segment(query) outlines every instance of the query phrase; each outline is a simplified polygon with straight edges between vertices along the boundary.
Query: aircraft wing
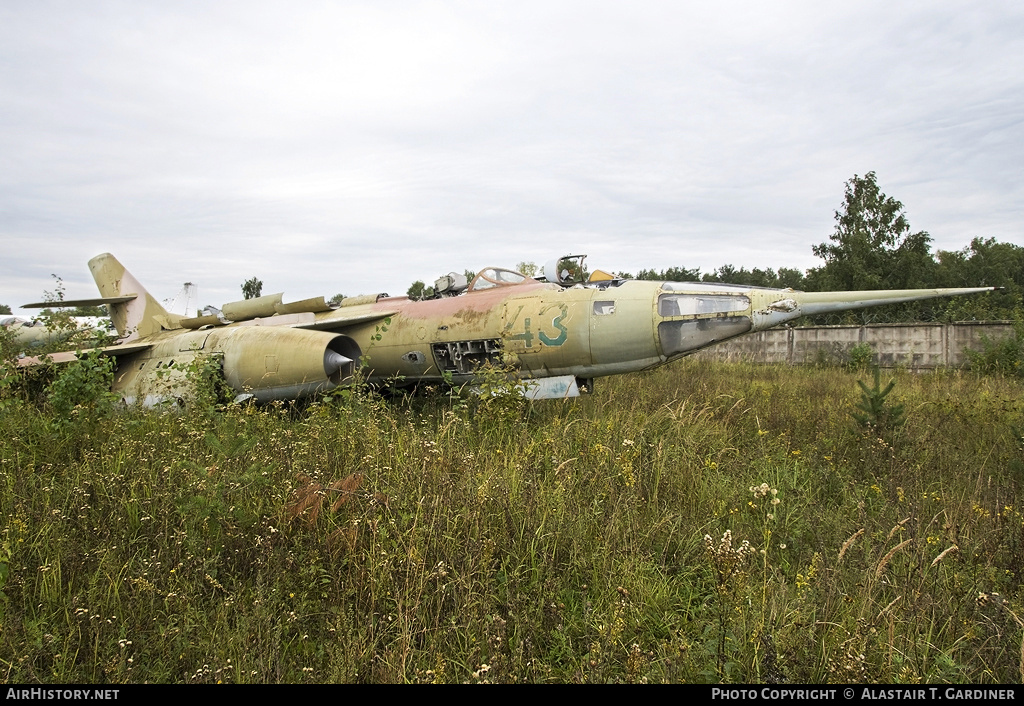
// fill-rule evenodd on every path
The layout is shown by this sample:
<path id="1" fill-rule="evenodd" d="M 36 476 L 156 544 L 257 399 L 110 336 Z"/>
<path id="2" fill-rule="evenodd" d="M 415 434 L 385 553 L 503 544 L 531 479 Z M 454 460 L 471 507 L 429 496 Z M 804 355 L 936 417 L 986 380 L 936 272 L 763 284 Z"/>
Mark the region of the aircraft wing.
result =
<path id="1" fill-rule="evenodd" d="M 115 356 L 126 355 L 140 352 L 150 348 L 154 345 L 150 343 L 130 343 L 126 344 L 116 344 L 98 349 L 105 355 L 117 357 Z"/>
<path id="2" fill-rule="evenodd" d="M 293 328 L 298 328 L 327 331 L 347 328 L 356 325 L 380 320 L 398 314 L 399 310 L 380 310 L 369 312 L 346 312 L 342 309 L 334 312 L 327 317 L 314 322 L 297 325 Z"/>
<path id="3" fill-rule="evenodd" d="M 78 360 L 78 353 L 88 353 L 94 350 L 99 350 L 103 355 L 116 357 L 122 355 L 127 355 L 143 351 L 151 348 L 153 344 L 145 343 L 133 343 L 129 344 L 107 346 L 97 349 L 88 349 L 80 351 L 63 351 L 40 356 L 28 356 L 17 359 L 17 367 L 27 367 L 36 365 L 69 363 Z"/>

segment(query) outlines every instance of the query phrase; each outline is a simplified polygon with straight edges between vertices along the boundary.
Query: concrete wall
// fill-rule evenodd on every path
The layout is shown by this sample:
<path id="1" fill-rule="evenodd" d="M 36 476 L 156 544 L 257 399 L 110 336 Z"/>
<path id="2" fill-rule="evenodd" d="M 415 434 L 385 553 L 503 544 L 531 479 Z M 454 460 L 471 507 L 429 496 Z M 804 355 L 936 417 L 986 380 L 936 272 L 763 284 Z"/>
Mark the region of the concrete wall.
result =
<path id="1" fill-rule="evenodd" d="M 877 324 L 861 326 L 828 326 L 797 328 L 780 328 L 749 334 L 714 345 L 695 354 L 712 360 L 791 364 L 844 363 L 849 361 L 850 349 L 865 342 L 875 350 L 874 362 L 883 367 L 903 366 L 914 369 L 963 366 L 967 361 L 965 349 L 982 350 L 982 337 L 997 340 L 1013 333 L 1013 324 L 1009 322 L 962 322 L 949 324 Z"/>

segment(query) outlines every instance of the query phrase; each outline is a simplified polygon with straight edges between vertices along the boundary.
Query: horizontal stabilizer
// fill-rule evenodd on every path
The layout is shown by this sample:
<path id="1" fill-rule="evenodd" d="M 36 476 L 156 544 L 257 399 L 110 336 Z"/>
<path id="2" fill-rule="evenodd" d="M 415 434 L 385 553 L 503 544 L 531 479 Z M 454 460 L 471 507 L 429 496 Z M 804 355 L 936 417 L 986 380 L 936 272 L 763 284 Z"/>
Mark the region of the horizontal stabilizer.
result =
<path id="1" fill-rule="evenodd" d="M 31 303 L 22 305 L 21 308 L 55 308 L 74 307 L 95 306 L 124 303 L 137 299 L 137 295 L 131 295 L 112 297 L 101 297 L 89 299 L 65 300 Z"/>
<path id="2" fill-rule="evenodd" d="M 86 354 L 94 350 L 99 350 L 103 355 L 114 357 L 142 352 L 154 346 L 149 343 L 128 343 L 124 344 L 107 346 L 99 349 L 90 349 L 79 351 L 63 351 L 40 356 L 22 357 L 17 360 L 17 367 L 28 367 L 37 365 L 62 364 L 77 361 L 80 354 Z"/>

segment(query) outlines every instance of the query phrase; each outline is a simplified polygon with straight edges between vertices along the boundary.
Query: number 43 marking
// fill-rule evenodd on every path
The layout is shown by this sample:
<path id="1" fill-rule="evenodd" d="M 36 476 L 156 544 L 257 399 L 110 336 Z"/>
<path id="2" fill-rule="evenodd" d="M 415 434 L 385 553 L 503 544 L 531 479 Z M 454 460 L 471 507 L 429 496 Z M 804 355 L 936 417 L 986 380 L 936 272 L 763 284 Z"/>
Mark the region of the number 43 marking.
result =
<path id="1" fill-rule="evenodd" d="M 559 313 L 553 317 L 551 323 L 558 335 L 551 336 L 539 329 L 536 335 L 542 345 L 554 347 L 563 345 L 567 340 L 568 332 L 564 322 L 568 314 L 567 305 L 561 303 L 558 307 Z M 531 317 L 524 317 L 522 323 L 522 332 L 513 334 L 513 331 L 525 305 L 520 305 L 512 318 L 506 325 L 504 331 L 506 340 L 522 340 L 526 348 L 533 348 L 534 334 L 531 329 Z"/>

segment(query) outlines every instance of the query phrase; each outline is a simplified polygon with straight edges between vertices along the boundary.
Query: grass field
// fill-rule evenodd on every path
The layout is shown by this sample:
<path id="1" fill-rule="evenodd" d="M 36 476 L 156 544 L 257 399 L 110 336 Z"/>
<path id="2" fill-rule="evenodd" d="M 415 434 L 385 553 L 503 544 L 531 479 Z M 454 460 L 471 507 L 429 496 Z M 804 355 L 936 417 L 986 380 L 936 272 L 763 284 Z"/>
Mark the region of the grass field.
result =
<path id="1" fill-rule="evenodd" d="M 904 408 L 889 420 L 876 409 L 865 427 L 853 420 L 866 373 L 683 361 L 651 373 L 599 380 L 595 395 L 568 402 L 526 403 L 509 394 L 486 398 L 438 395 L 390 400 L 352 393 L 296 411 L 280 407 L 197 408 L 172 415 L 78 407 L 65 416 L 9 395 L 0 409 L 0 675 L 7 682 L 973 682 L 1018 682 L 1024 679 L 1024 503 L 1024 385 L 1017 380 L 955 372 L 899 374 L 883 409 Z"/>

